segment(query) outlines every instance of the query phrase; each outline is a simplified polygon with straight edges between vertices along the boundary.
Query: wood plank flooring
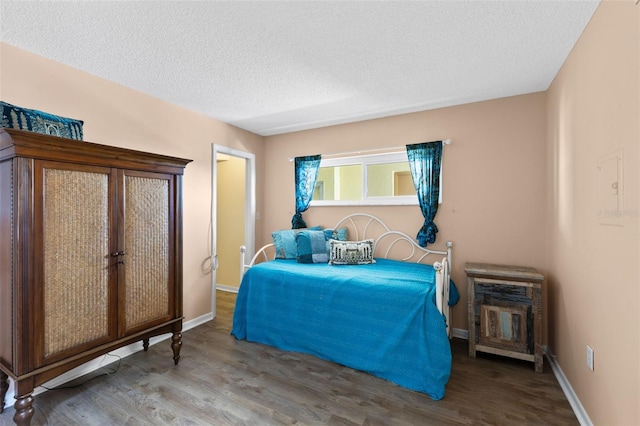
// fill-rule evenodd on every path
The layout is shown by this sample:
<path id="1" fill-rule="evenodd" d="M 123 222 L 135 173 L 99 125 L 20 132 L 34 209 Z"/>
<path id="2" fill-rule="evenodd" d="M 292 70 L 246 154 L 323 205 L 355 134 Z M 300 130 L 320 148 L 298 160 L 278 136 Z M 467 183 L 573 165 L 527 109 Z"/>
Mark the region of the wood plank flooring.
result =
<path id="1" fill-rule="evenodd" d="M 139 352 L 122 360 L 116 373 L 86 381 L 88 377 L 77 379 L 78 387 L 46 392 L 35 397 L 33 425 L 293 425 L 576 425 L 578 421 L 548 365 L 543 373 L 536 374 L 531 363 L 483 354 L 474 359 L 467 358 L 467 341 L 454 339 L 452 345 L 454 359 L 451 377 L 443 401 L 433 401 L 426 395 L 408 390 L 376 377 L 307 355 L 282 351 L 262 345 L 236 340 L 230 333 L 235 294 L 218 292 L 217 319 L 184 333 L 180 364 L 173 366 L 169 340 L 154 345 L 146 352 Z M 8 408 L 0 417 L 0 425 L 12 425 L 13 408 Z M 117 362 L 91 374 L 95 376 L 116 367 Z"/>

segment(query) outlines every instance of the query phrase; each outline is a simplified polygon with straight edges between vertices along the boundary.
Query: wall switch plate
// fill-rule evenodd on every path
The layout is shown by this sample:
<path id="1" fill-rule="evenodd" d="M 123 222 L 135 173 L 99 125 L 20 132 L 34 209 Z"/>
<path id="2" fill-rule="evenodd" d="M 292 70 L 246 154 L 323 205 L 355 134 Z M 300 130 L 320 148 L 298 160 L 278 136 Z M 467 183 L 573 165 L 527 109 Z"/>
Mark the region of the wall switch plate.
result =
<path id="1" fill-rule="evenodd" d="M 587 367 L 591 370 L 593 371 L 594 369 L 594 353 L 593 349 L 589 346 L 587 346 Z"/>
<path id="2" fill-rule="evenodd" d="M 624 221 L 625 211 L 623 208 L 623 196 L 624 190 L 623 175 L 623 151 L 619 150 L 598 159 L 597 172 L 598 224 L 607 225 L 624 226 Z"/>

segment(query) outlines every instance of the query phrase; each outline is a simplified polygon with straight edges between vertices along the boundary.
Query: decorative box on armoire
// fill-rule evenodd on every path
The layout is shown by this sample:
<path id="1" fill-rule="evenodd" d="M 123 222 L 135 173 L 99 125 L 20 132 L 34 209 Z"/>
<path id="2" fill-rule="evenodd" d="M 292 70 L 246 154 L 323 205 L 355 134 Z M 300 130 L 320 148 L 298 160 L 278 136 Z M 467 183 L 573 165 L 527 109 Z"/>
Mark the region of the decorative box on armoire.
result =
<path id="1" fill-rule="evenodd" d="M 543 320 L 542 299 L 544 276 L 535 269 L 528 267 L 475 263 L 467 263 L 464 268 L 468 278 L 468 307 L 469 353 L 470 357 L 475 357 L 477 351 L 501 355 L 534 362 L 536 372 L 543 372 L 542 324 Z"/>
<path id="2" fill-rule="evenodd" d="M 182 341 L 182 176 L 188 160 L 11 129 L 0 129 L 0 401 L 4 400 L 8 388 L 7 375 L 15 380 L 15 424 L 29 424 L 34 412 L 32 392 L 34 388 L 71 369 L 107 352 L 140 340 L 147 351 L 150 337 L 170 332 L 174 364 L 178 363 Z"/>

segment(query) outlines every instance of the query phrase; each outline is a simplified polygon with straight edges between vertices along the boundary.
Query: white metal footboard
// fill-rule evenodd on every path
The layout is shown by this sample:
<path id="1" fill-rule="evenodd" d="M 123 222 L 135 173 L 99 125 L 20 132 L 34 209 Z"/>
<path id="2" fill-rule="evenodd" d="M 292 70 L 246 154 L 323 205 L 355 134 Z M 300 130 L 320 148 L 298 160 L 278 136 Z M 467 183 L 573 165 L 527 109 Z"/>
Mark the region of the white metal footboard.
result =
<path id="1" fill-rule="evenodd" d="M 450 312 L 449 300 L 450 290 L 450 270 L 448 257 L 444 257 L 441 262 L 434 262 L 433 266 L 436 271 L 436 304 L 440 312 L 445 316 L 446 322 L 446 328 L 447 334 L 451 339 Z"/>

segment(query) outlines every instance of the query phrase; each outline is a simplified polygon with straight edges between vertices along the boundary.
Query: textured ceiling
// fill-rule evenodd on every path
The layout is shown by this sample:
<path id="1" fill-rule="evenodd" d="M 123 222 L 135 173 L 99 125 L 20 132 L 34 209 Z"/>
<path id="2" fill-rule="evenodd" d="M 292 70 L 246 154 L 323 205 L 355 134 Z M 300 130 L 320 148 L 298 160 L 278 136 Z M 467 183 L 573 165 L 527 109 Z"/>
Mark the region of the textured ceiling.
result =
<path id="1" fill-rule="evenodd" d="M 600 2 L 595 0 L 563 1 L 326 1 L 79 1 L 2 1 L 0 7 L 1 41 L 265 136 L 281 133 L 546 90 Z"/>

